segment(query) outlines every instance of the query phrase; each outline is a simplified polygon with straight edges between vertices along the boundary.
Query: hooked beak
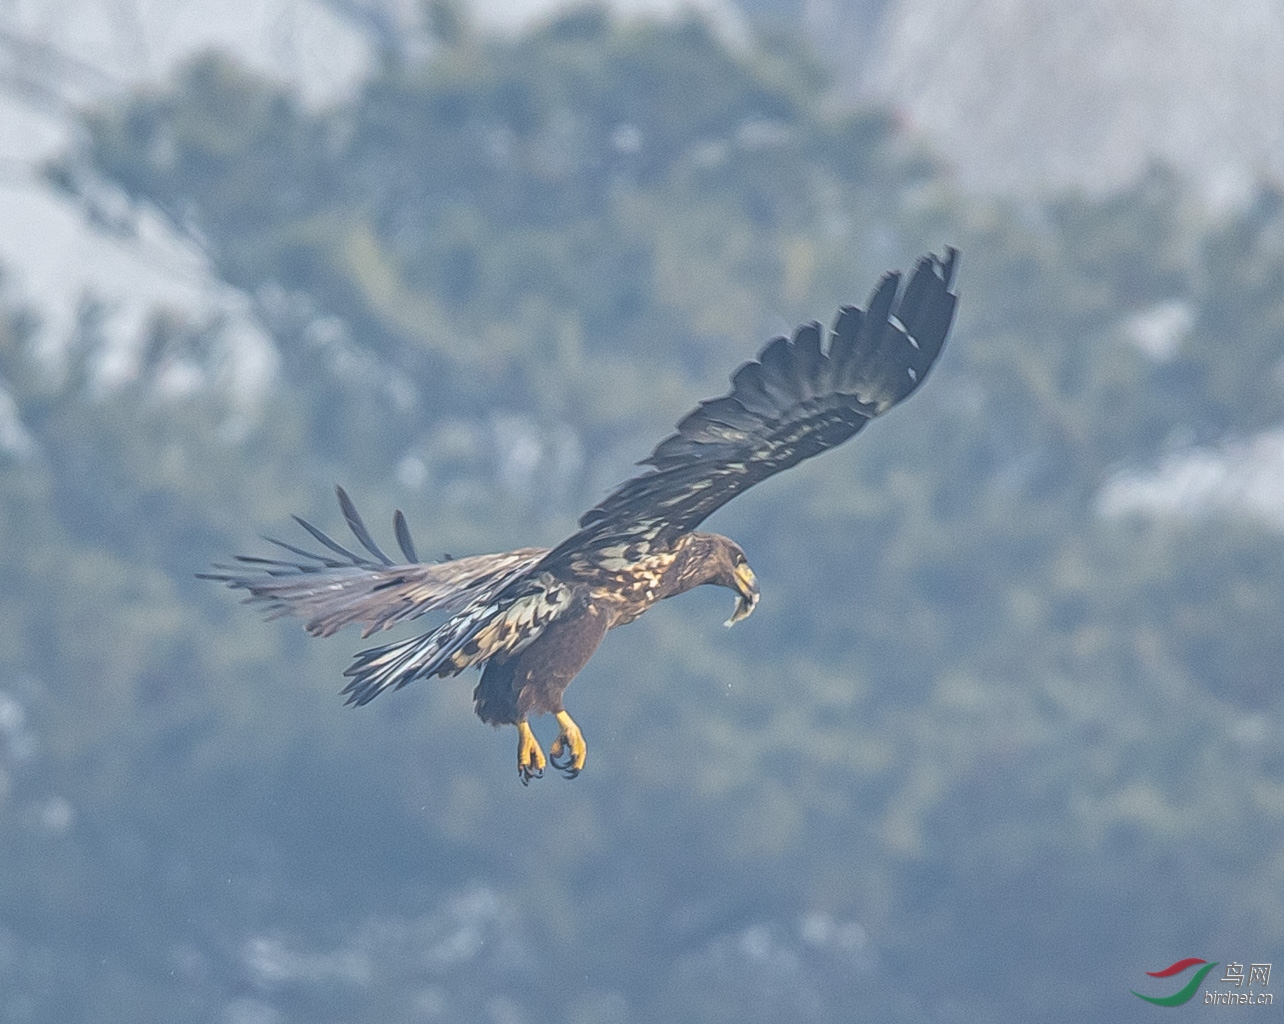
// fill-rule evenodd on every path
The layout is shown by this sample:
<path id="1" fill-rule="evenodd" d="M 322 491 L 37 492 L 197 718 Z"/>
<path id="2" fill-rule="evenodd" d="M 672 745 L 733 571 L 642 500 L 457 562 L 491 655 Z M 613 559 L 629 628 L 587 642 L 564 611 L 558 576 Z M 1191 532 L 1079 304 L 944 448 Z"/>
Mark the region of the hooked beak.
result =
<path id="1" fill-rule="evenodd" d="M 728 628 L 748 617 L 755 608 L 760 596 L 759 586 L 754 573 L 746 563 L 734 568 L 735 588 L 739 596 L 731 617 L 724 623 Z"/>

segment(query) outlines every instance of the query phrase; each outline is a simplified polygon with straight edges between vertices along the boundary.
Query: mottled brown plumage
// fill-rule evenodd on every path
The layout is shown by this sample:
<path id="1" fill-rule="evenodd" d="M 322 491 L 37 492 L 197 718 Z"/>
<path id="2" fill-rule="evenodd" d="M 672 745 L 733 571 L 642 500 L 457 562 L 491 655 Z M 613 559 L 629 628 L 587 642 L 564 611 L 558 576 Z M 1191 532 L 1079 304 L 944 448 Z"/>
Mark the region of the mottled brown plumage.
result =
<path id="1" fill-rule="evenodd" d="M 758 586 L 741 548 L 728 538 L 695 529 L 709 514 L 755 483 L 841 443 L 917 388 L 934 362 L 948 334 L 957 298 L 951 291 L 956 253 L 949 249 L 945 258 L 923 257 L 902 293 L 899 274 L 884 275 L 865 310 L 843 307 L 825 346 L 817 323 L 802 326 L 791 339 L 777 338 L 733 375 L 731 394 L 701 403 L 645 461 L 651 468 L 629 480 L 581 518 L 578 531 L 553 549 L 532 548 L 426 564 L 419 561 L 400 510 L 393 526 L 405 563 L 397 565 L 378 547 L 344 490 L 337 489 L 343 515 L 367 555 L 347 549 L 302 519 L 295 519 L 325 550 L 319 553 L 274 540 L 291 558 L 238 557 L 239 564 L 201 575 L 249 592 L 248 601 L 266 603 L 271 617 L 290 614 L 302 617 L 312 635 L 328 636 L 346 624 L 360 623 L 363 636 L 430 612 L 443 611 L 450 617 L 425 634 L 362 651 L 346 673 L 348 702 L 359 705 L 416 679 L 453 676 L 474 665 L 484 669 L 474 693 L 477 714 L 486 722 L 518 726 L 520 775 L 524 783 L 541 774 L 547 761 L 528 724 L 531 715 L 554 714 L 560 731 L 550 751 L 554 766 L 574 777 L 587 757 L 583 736 L 563 706 L 563 693 L 611 628 L 631 622 L 658 601 L 706 584 L 727 587 L 738 595 L 730 625 L 750 615 L 758 600 Z"/>

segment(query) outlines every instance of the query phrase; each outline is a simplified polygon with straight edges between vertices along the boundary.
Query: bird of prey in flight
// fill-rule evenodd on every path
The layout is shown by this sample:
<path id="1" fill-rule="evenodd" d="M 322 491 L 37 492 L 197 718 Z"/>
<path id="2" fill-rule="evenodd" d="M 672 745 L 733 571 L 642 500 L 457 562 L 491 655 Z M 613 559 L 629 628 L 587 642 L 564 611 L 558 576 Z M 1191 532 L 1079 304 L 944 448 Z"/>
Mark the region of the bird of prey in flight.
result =
<path id="1" fill-rule="evenodd" d="M 295 519 L 323 549 L 312 551 L 269 538 L 283 553 L 274 558 L 243 556 L 202 576 L 248 592 L 247 601 L 265 604 L 272 617 L 289 614 L 303 618 L 311 635 L 328 636 L 351 622 L 363 625 L 363 637 L 430 612 L 445 612 L 445 622 L 423 634 L 361 651 L 347 670 L 347 703 L 364 705 L 383 692 L 422 678 L 454 676 L 475 665 L 484 669 L 474 692 L 476 714 L 486 723 L 515 725 L 518 733 L 518 773 L 523 784 L 542 775 L 547 763 L 572 778 L 584 767 L 587 751 L 582 732 L 563 706 L 563 693 L 612 628 L 634 621 L 655 603 L 706 583 L 729 588 L 737 598 L 728 626 L 749 616 L 759 600 L 759 586 L 740 546 L 725 536 L 696 530 L 707 516 L 756 483 L 845 441 L 918 387 L 941 351 L 958 301 L 951 287 L 958 253 L 948 248 L 945 257 L 921 257 L 903 290 L 899 273 L 884 274 L 864 310 L 844 305 L 825 341 L 818 323 L 801 325 L 791 338 L 777 337 L 733 375 L 730 394 L 699 403 L 642 464 L 648 466 L 580 518 L 578 530 L 556 546 L 421 562 L 401 511 L 393 519 L 402 561 L 388 557 L 374 540 L 345 491 L 337 488 L 341 511 L 365 553 L 348 549 L 300 517 Z M 546 757 L 529 724 L 530 717 L 550 713 L 560 730 Z"/>

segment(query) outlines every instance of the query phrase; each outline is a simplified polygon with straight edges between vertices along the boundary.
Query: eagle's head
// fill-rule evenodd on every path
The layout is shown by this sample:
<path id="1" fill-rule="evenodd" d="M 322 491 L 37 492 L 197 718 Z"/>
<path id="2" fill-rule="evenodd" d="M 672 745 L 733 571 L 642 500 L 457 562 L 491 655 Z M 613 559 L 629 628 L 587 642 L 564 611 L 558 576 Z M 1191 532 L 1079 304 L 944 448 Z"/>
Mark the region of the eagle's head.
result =
<path id="1" fill-rule="evenodd" d="M 705 567 L 709 575 L 705 582 L 727 588 L 737 592 L 737 601 L 731 617 L 724 624 L 729 627 L 749 616 L 757 605 L 760 595 L 759 587 L 755 574 L 748 564 L 744 551 L 738 544 L 726 537 L 715 534 L 705 534 L 710 546 Z"/>

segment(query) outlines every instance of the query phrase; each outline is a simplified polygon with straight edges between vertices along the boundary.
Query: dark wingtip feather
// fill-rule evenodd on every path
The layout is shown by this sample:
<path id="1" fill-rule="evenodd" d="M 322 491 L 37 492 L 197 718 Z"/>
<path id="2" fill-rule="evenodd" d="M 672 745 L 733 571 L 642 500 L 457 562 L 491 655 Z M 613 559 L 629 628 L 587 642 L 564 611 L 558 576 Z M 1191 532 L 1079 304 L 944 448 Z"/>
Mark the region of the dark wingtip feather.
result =
<path id="1" fill-rule="evenodd" d="M 943 282 L 946 289 L 952 287 L 959 251 L 956 247 L 946 245 L 946 255 L 944 260 L 938 261 L 941 269 Z"/>
<path id="2" fill-rule="evenodd" d="M 896 271 L 889 271 L 882 276 L 871 295 L 866 308 L 865 321 L 866 325 L 881 325 L 887 320 L 897 295 L 902 275 Z"/>
<path id="3" fill-rule="evenodd" d="M 362 557 L 339 544 L 323 532 L 298 515 L 292 515 L 293 519 L 319 542 L 331 550 L 356 564 L 360 564 L 365 561 Z"/>
<path id="4" fill-rule="evenodd" d="M 415 563 L 419 561 L 406 519 L 401 510 L 397 509 L 394 513 L 394 530 L 398 544 L 403 554 L 409 562 Z"/>
<path id="5" fill-rule="evenodd" d="M 379 547 L 370 534 L 351 499 L 342 486 L 336 485 L 336 493 L 341 509 L 349 528 L 363 546 L 376 558 L 385 565 L 393 565 L 392 561 Z"/>
<path id="6" fill-rule="evenodd" d="M 757 429 L 766 430 L 812 399 L 837 393 L 849 396 L 861 405 L 861 416 L 875 416 L 914 391 L 936 359 L 952 321 L 956 297 L 948 291 L 956 270 L 958 251 L 947 246 L 943 259 L 932 254 L 921 257 L 907 279 L 898 271 L 885 272 L 871 294 L 865 311 L 847 305 L 841 309 L 826 352 L 818 323 L 800 325 L 792 339 L 777 337 L 768 342 L 755 360 L 741 366 L 732 377 L 732 393 L 721 398 L 705 401 L 678 423 L 677 432 L 661 441 L 641 463 L 663 471 L 699 458 L 718 459 L 748 441 Z M 580 519 L 583 528 L 604 517 L 600 509 L 592 509 Z"/>
<path id="7" fill-rule="evenodd" d="M 796 393 L 799 397 L 807 399 L 823 392 L 828 375 L 821 372 L 828 367 L 821 345 L 821 328 L 819 323 L 813 321 L 797 328 L 791 344 L 794 366 Z"/>

